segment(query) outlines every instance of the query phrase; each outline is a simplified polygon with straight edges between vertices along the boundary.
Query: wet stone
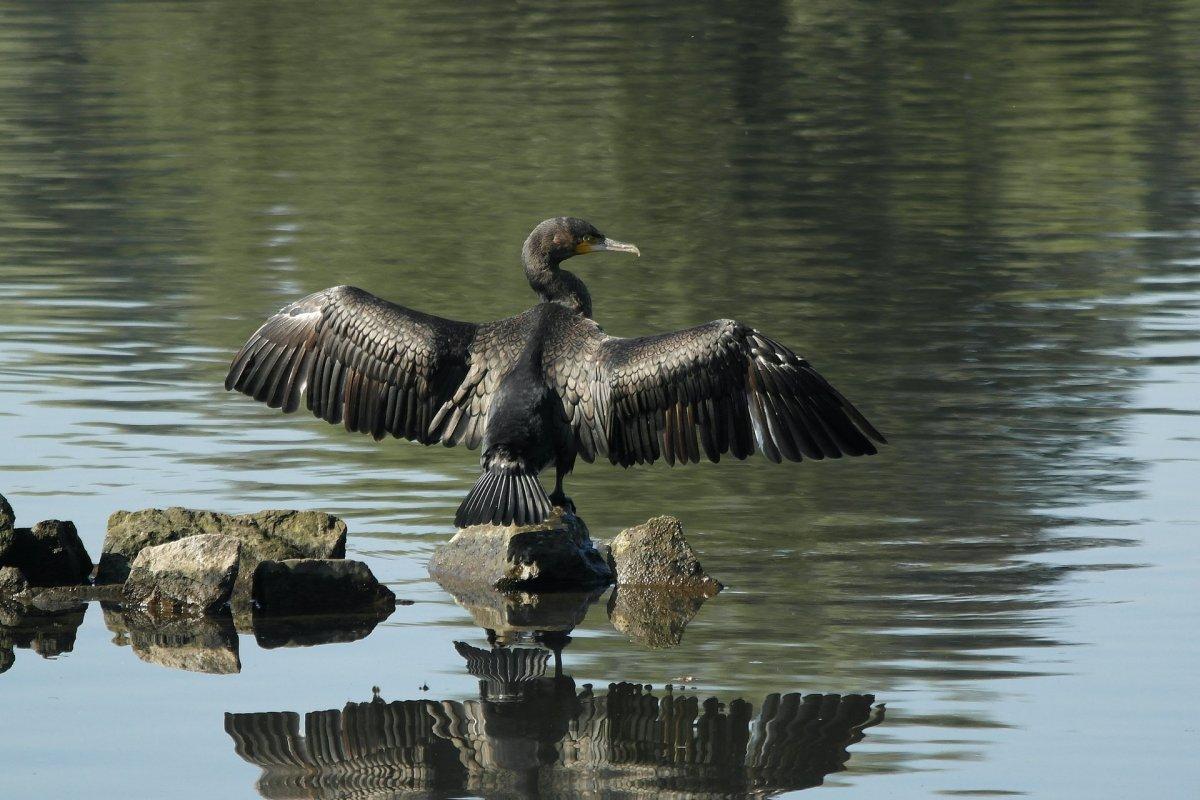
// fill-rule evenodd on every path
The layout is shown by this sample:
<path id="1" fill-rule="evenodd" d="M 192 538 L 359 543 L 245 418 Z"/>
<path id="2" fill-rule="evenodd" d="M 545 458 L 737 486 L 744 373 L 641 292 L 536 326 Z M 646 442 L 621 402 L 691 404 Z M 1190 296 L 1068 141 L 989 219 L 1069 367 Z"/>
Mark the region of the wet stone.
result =
<path id="1" fill-rule="evenodd" d="M 15 516 L 12 507 L 4 496 L 0 494 L 0 533 L 14 529 L 15 524 Z"/>
<path id="2" fill-rule="evenodd" d="M 543 523 L 525 526 L 478 525 L 459 530 L 450 541 L 438 547 L 430 561 L 428 569 L 432 577 L 440 583 L 458 586 L 477 583 L 503 591 L 581 590 L 610 584 L 613 578 L 611 569 L 593 543 L 583 519 L 556 508 L 554 514 Z"/>
<path id="3" fill-rule="evenodd" d="M 259 615 L 294 615 L 359 611 L 381 607 L 394 610 L 396 596 L 386 587 L 379 583 L 367 565 L 361 562 L 341 559 L 290 559 L 281 561 L 264 561 L 258 565 L 253 578 L 253 599 L 256 605 L 255 624 Z"/>
<path id="4" fill-rule="evenodd" d="M 24 593 L 29 588 L 29 584 L 21 570 L 15 567 L 9 566 L 4 567 L 0 567 L 0 598 L 11 597 Z"/>
<path id="5" fill-rule="evenodd" d="M 96 579 L 96 583 L 119 583 L 125 581 L 134 558 L 146 547 L 160 545 L 198 535 L 215 534 L 236 538 L 241 544 L 241 562 L 234 596 L 248 600 L 255 568 L 260 561 L 305 558 L 344 558 L 347 528 L 343 521 L 326 513 L 315 511 L 271 510 L 239 515 L 172 507 L 165 509 L 147 509 L 133 512 L 119 511 L 110 516 Z"/>
<path id="6" fill-rule="evenodd" d="M 46 520 L 30 528 L 12 528 L 0 531 L 0 566 L 13 566 L 20 569 L 31 586 L 79 585 L 86 582 L 94 566 L 72 522 L 67 521 Z"/>
<path id="7" fill-rule="evenodd" d="M 229 601 L 237 573 L 241 547 L 238 539 L 217 535 L 199 535 L 143 549 L 134 561 L 124 588 L 125 604 L 141 607 L 156 615 L 214 612 Z"/>
<path id="8" fill-rule="evenodd" d="M 705 572 L 695 552 L 683 536 L 682 524 L 672 516 L 660 516 L 621 532 L 611 541 L 609 558 L 618 586 L 662 587 L 693 592 L 708 596 L 714 595 L 724 587 Z"/>

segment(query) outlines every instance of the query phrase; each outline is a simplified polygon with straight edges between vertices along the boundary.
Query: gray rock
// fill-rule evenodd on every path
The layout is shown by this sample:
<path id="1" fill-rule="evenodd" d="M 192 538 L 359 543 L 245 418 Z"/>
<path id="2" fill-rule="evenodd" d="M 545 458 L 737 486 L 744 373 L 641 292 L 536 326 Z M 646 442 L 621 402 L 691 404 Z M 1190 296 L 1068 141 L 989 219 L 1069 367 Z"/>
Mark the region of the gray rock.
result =
<path id="1" fill-rule="evenodd" d="M 241 548 L 240 542 L 233 537 L 203 534 L 143 549 L 135 559 L 124 587 L 125 604 L 141 607 L 157 616 L 192 612 L 212 613 L 229 601 L 237 574 Z"/>
<path id="2" fill-rule="evenodd" d="M 660 649 L 674 647 L 681 643 L 686 625 L 692 620 L 708 596 L 697 592 L 655 587 L 619 586 L 611 594 L 608 605 L 609 618 L 614 627 L 633 641 L 651 649 Z"/>
<path id="3" fill-rule="evenodd" d="M 0 566 L 14 566 L 20 569 L 31 586 L 79 585 L 86 582 L 92 570 L 93 564 L 73 524 L 68 521 L 48 520 L 39 523 L 32 528 L 18 528 L 0 531 Z"/>
<path id="4" fill-rule="evenodd" d="M 134 653 L 143 661 L 169 668 L 209 674 L 234 674 L 240 672 L 238 639 L 229 616 L 203 617 L 188 616 L 160 618 L 131 609 L 104 608 L 105 625 L 115 634 L 114 642 L 121 645 L 130 645 Z"/>
<path id="5" fill-rule="evenodd" d="M 610 561 L 618 586 L 643 586 L 666 587 L 712 596 L 723 588 L 719 582 L 706 574 L 693 550 L 684 537 L 680 520 L 670 516 L 659 516 L 623 531 L 614 538 L 610 545 Z"/>
<path id="6" fill-rule="evenodd" d="M 361 611 L 379 607 L 394 608 L 395 596 L 389 589 L 378 582 L 367 565 L 362 562 L 330 559 L 289 559 L 280 561 L 263 561 L 258 565 L 253 578 L 253 599 L 256 605 L 256 615 L 294 615 Z"/>
<path id="7" fill-rule="evenodd" d="M 29 589 L 28 583 L 23 573 L 19 568 L 11 566 L 0 567 L 0 598 L 11 597 L 22 594 Z"/>
<path id="8" fill-rule="evenodd" d="M 612 583 L 612 572 L 605 559 L 592 543 L 585 523 L 576 515 L 557 509 L 545 523 L 526 526 L 477 525 L 458 531 L 452 539 L 435 550 L 428 567 L 431 576 L 440 583 L 449 583 L 458 586 L 477 583 L 503 591 L 583 590 Z"/>
<path id="9" fill-rule="evenodd" d="M 15 516 L 12 507 L 4 496 L 0 494 L 0 532 L 8 531 L 13 529 L 15 524 Z"/>
<path id="10" fill-rule="evenodd" d="M 165 509 L 149 509 L 133 512 L 119 511 L 111 515 L 96 578 L 97 583 L 123 582 L 128 575 L 130 565 L 141 549 L 203 534 L 217 534 L 235 537 L 242 543 L 242 560 L 234 598 L 248 600 L 255 567 L 260 561 L 302 558 L 344 558 L 347 527 L 341 520 L 323 512 L 278 510 L 236 515 L 173 507 Z"/>

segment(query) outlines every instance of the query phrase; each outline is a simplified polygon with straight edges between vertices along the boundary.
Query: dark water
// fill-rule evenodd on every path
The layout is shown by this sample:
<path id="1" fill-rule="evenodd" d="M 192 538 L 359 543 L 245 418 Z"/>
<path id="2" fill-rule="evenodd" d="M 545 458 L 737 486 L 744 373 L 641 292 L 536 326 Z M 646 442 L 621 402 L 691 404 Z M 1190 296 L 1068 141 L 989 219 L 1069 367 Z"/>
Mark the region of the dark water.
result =
<path id="1" fill-rule="evenodd" d="M 164 667 L 172 658 L 100 610 L 0 632 L 17 650 L 0 683 L 0 793 L 5 797 L 393 797 L 412 787 L 437 795 L 620 797 L 792 791 L 821 783 L 864 796 L 1188 797 L 1196 787 L 1199 737 L 1189 705 L 1197 659 L 1200 400 L 1200 3 L 949 3 L 899 9 L 872 3 L 444 4 L 0 2 L 0 486 L 23 522 L 72 518 L 95 555 L 111 511 L 172 504 L 241 512 L 266 507 L 324 508 L 349 521 L 352 553 L 411 601 L 360 640 L 299 648 L 218 630 L 210 657 L 241 671 L 220 677 Z M 266 314 L 308 291 L 347 282 L 429 312 L 478 321 L 522 311 L 533 299 L 517 267 L 518 246 L 534 222 L 561 212 L 585 216 L 645 255 L 580 261 L 602 325 L 618 336 L 666 330 L 729 315 L 753 324 L 802 352 L 869 414 L 894 443 L 879 458 L 780 466 L 763 462 L 629 470 L 581 465 L 569 489 L 596 535 L 672 512 L 728 590 L 699 609 L 678 647 L 651 649 L 613 628 L 601 600 L 572 633 L 556 674 L 553 657 L 498 702 L 453 643 L 487 649 L 483 628 L 423 573 L 476 469 L 474 453 L 357 438 L 308 418 L 282 416 L 220 388 L 228 357 Z"/>

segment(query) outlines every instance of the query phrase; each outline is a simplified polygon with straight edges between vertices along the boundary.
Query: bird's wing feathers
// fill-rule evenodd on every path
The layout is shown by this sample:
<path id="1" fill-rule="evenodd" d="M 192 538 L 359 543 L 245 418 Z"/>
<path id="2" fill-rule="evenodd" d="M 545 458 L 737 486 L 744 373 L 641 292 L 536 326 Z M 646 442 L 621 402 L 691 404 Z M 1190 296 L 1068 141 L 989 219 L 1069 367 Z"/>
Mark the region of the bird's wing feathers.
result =
<path id="1" fill-rule="evenodd" d="M 698 462 L 702 453 L 715 462 L 726 452 L 741 460 L 758 449 L 773 462 L 877 453 L 870 439 L 886 441 L 864 416 L 808 363 L 783 346 L 755 330 L 733 320 L 720 320 L 681 331 L 632 339 L 609 337 L 596 330 L 582 337 L 570 357 L 559 356 L 548 367 L 584 459 L 604 451 L 615 464 L 651 463 L 661 456 L 669 462 Z"/>
<path id="2" fill-rule="evenodd" d="M 480 356 L 482 332 L 485 340 L 488 326 L 454 321 L 418 312 L 386 301 L 355 287 L 339 286 L 317 292 L 286 307 L 263 323 L 235 356 L 224 385 L 287 412 L 298 410 L 303 393 L 310 412 L 331 423 L 344 422 L 347 430 L 368 433 L 380 440 L 387 433 L 425 444 L 441 441 L 449 446 L 463 441 L 470 447 L 479 445 L 486 406 L 488 359 Z"/>

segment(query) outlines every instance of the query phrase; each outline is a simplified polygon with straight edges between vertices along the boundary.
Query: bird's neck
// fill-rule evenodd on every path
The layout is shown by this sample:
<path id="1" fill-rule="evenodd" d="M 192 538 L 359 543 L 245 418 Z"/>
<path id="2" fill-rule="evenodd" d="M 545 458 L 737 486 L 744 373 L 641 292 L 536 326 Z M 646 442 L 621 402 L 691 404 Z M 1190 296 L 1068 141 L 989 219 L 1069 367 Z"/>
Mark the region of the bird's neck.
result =
<path id="1" fill-rule="evenodd" d="M 563 305 L 588 318 L 592 317 L 592 306 L 590 294 L 582 280 L 572 273 L 544 260 L 526 257 L 525 262 L 526 275 L 532 288 L 544 302 L 555 302 Z"/>

